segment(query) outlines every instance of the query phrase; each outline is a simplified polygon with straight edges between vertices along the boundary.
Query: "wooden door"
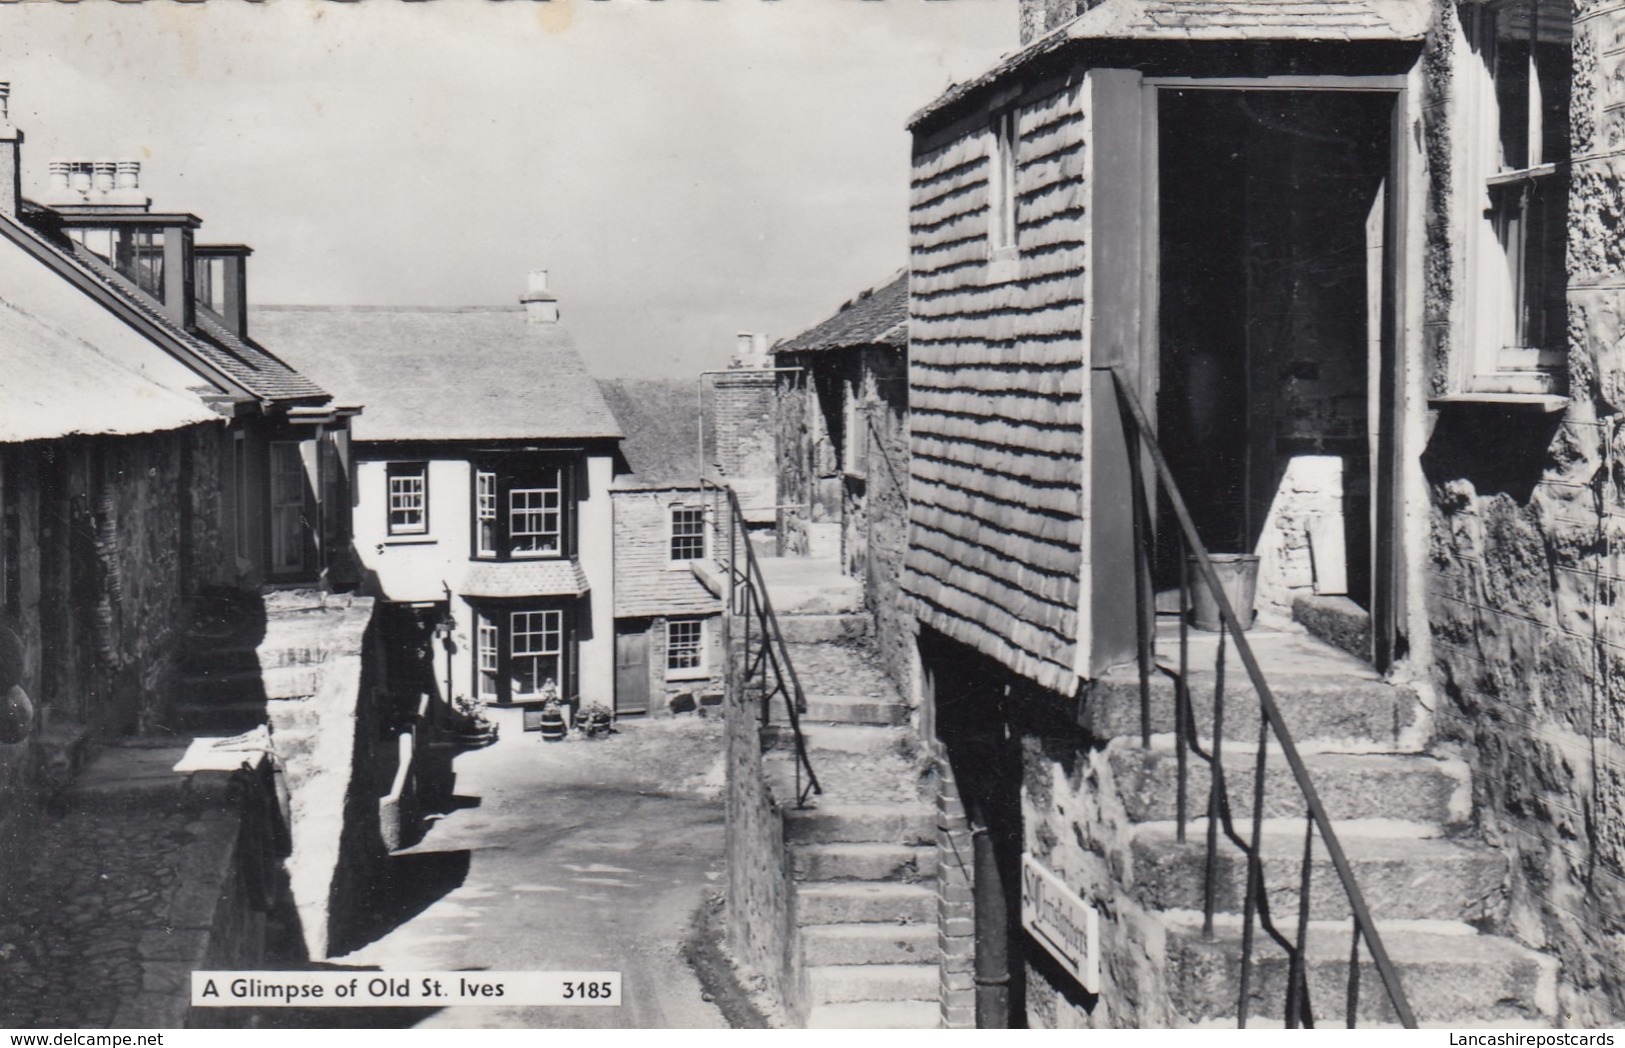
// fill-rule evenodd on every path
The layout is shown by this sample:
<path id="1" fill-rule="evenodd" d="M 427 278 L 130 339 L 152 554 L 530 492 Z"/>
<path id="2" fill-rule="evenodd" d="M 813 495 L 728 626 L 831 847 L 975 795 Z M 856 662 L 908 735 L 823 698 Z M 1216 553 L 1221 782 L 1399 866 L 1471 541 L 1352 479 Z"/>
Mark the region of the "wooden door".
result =
<path id="1" fill-rule="evenodd" d="M 636 631 L 616 632 L 616 661 L 615 694 L 616 716 L 648 713 L 650 691 L 649 638 L 646 627 Z"/>
<path id="2" fill-rule="evenodd" d="M 291 441 L 273 441 L 269 447 L 269 460 L 271 573 L 279 575 L 297 574 L 305 569 L 306 474 L 299 443 Z"/>

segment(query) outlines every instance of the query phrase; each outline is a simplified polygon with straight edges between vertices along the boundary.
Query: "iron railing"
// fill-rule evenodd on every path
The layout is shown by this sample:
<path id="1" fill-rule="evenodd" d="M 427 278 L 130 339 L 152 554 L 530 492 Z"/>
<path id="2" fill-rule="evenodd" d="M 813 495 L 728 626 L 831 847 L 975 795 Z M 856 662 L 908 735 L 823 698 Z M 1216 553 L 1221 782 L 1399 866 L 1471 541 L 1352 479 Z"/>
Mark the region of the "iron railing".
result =
<path id="1" fill-rule="evenodd" d="M 700 486 L 713 494 L 714 561 L 723 574 L 729 620 L 729 645 L 739 640 L 744 663 L 743 685 L 747 694 L 754 691 L 760 696 L 762 726 L 770 725 L 774 698 L 783 697 L 794 753 L 796 806 L 804 807 L 809 796 L 823 793 L 810 761 L 799 718 L 807 709 L 806 699 L 792 663 L 770 599 L 765 580 L 748 536 L 746 521 L 734 488 L 703 477 Z"/>
<path id="2" fill-rule="evenodd" d="M 1312 1028 L 1315 1021 L 1310 999 L 1307 955 L 1314 839 L 1317 832 L 1335 870 L 1353 920 L 1344 1018 L 1350 1029 L 1356 1025 L 1360 991 L 1361 945 L 1363 941 L 1398 1020 L 1408 1029 L 1416 1026 L 1415 1018 L 1336 833 L 1194 524 L 1144 411 L 1120 367 L 1109 368 L 1124 415 L 1130 462 L 1134 519 L 1138 662 L 1143 746 L 1150 747 L 1151 682 L 1156 611 L 1151 572 L 1152 529 L 1142 457 L 1148 457 L 1178 523 L 1180 579 L 1178 671 L 1170 671 L 1174 679 L 1177 841 L 1185 842 L 1188 817 L 1188 754 L 1209 764 L 1203 921 L 1203 936 L 1212 939 L 1219 874 L 1219 833 L 1242 852 L 1246 862 L 1237 1018 L 1245 1028 L 1249 1013 L 1255 925 L 1284 951 L 1288 964 L 1284 1017 L 1287 1028 Z M 1306 809 L 1303 856 L 1298 879 L 1297 929 L 1280 928 L 1270 914 L 1261 848 L 1265 806 L 1266 758 L 1272 736 L 1294 779 Z M 1258 698 L 1260 720 L 1251 801 L 1251 824 L 1244 837 L 1231 809 L 1222 760 L 1225 709 L 1224 696 L 1227 640 L 1231 641 Z M 1212 596 L 1222 620 L 1216 653 L 1211 733 L 1207 749 L 1199 741 L 1190 692 L 1188 620 L 1192 603 L 1191 563 Z"/>

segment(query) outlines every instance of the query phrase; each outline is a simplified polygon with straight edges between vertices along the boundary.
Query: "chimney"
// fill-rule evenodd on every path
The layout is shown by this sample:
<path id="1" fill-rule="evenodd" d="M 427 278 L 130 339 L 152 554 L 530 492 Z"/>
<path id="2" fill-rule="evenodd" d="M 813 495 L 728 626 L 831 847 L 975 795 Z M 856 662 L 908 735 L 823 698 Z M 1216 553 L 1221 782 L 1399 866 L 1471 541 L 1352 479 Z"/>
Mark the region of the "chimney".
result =
<path id="1" fill-rule="evenodd" d="M 764 333 L 738 332 L 736 336 L 736 349 L 730 364 L 731 369 L 760 369 L 768 366 L 767 351 L 767 337 Z"/>
<path id="2" fill-rule="evenodd" d="M 20 167 L 20 153 L 24 135 L 12 125 L 9 112 L 10 82 L 0 81 L 0 211 L 13 216 L 19 214 L 21 198 Z"/>
<path id="3" fill-rule="evenodd" d="M 145 211 L 149 210 L 151 202 L 140 190 L 140 161 L 132 159 L 121 159 L 116 162 L 114 185 L 106 200 L 109 205 L 139 209 Z"/>
<path id="4" fill-rule="evenodd" d="M 553 324 L 559 321 L 560 313 L 556 296 L 548 291 L 548 272 L 544 270 L 532 270 L 529 274 L 527 292 L 519 298 L 527 313 L 527 324 Z"/>

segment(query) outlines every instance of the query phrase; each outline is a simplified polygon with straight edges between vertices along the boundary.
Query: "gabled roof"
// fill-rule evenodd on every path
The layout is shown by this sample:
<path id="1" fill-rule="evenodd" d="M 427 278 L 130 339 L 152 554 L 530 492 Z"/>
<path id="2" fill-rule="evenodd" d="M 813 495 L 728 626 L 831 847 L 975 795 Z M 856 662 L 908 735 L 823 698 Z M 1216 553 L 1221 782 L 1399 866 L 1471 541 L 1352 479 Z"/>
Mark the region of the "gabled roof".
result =
<path id="1" fill-rule="evenodd" d="M 845 304 L 832 316 L 805 332 L 772 347 L 773 354 L 830 350 L 878 345 L 907 348 L 908 275 L 905 271 L 881 287 L 868 290 Z"/>
<path id="2" fill-rule="evenodd" d="M 368 441 L 619 439 L 621 432 L 595 380 L 586 371 L 563 324 L 530 324 L 522 308 L 262 307 L 251 312 L 250 328 L 299 368 L 332 389 L 341 405 L 365 405 L 365 413 L 351 422 L 354 439 Z"/>
<path id="3" fill-rule="evenodd" d="M 1042 56 L 1088 41 L 1195 42 L 1234 43 L 1276 41 L 1311 42 L 1418 42 L 1424 39 L 1434 16 L 1431 0 L 1103 0 L 1069 22 L 1050 31 L 1003 60 L 981 77 L 956 85 L 908 119 L 910 129 L 986 86 L 1001 80 Z"/>
<path id="4" fill-rule="evenodd" d="M 243 394 L 271 403 L 327 401 L 327 391 L 257 344 L 236 339 L 220 323 L 205 319 L 205 311 L 199 310 L 198 333 L 184 330 L 137 290 L 65 238 L 47 234 L 0 211 L 0 232 L 97 296 L 113 309 L 122 310 L 152 337 L 168 343 L 174 351 L 200 365 L 202 375 L 221 384 L 222 392 Z M 36 219 L 48 218 L 48 210 L 29 204 L 23 213 Z"/>

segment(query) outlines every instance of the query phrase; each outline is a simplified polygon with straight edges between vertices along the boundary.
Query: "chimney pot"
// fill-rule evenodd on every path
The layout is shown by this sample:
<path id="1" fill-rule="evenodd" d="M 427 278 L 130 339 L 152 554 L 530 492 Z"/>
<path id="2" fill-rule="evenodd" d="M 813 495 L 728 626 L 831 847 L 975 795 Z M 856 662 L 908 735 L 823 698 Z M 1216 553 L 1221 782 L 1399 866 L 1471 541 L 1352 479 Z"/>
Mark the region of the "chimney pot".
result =
<path id="1" fill-rule="evenodd" d="M 9 99 L 11 88 L 10 81 L 0 81 L 0 125 L 9 125 L 10 121 L 9 108 Z"/>
<path id="2" fill-rule="evenodd" d="M 88 193 L 92 187 L 92 162 L 85 160 L 76 160 L 71 162 L 70 171 L 70 188 L 75 192 L 83 194 Z"/>
<path id="3" fill-rule="evenodd" d="M 131 158 L 117 161 L 116 170 L 116 187 L 121 190 L 138 190 L 140 183 L 140 162 Z"/>
<path id="4" fill-rule="evenodd" d="M 93 190 L 99 194 L 108 194 L 114 190 L 116 163 L 110 159 L 98 159 L 92 162 L 93 178 Z"/>
<path id="5" fill-rule="evenodd" d="M 528 276 L 528 291 L 519 298 L 526 310 L 528 324 L 550 324 L 559 322 L 560 314 L 556 296 L 547 290 L 548 270 L 531 270 Z"/>

